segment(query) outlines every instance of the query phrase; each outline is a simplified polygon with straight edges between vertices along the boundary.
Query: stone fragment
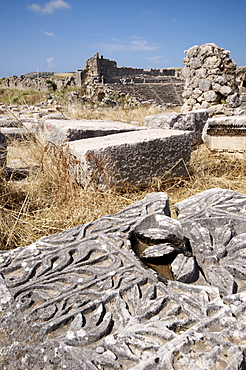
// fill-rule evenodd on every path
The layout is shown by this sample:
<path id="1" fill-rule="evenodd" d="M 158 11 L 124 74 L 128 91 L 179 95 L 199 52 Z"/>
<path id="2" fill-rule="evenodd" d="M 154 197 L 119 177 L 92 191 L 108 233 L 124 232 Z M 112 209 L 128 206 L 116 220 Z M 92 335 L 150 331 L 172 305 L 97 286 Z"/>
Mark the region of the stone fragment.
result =
<path id="1" fill-rule="evenodd" d="M 232 88 L 229 86 L 223 85 L 221 86 L 220 87 L 218 91 L 224 96 L 227 96 L 232 93 Z M 229 97 L 229 100 L 226 102 L 229 103 L 230 99 Z M 236 105 L 234 106 L 236 106 L 240 105 L 238 104 Z M 238 100 L 238 97 L 236 94 L 237 98 Z"/>
<path id="2" fill-rule="evenodd" d="M 219 100 L 220 98 L 221 97 L 217 95 L 215 91 L 211 90 L 204 92 L 203 96 L 205 100 L 205 101 L 210 102 L 215 102 Z"/>
<path id="3" fill-rule="evenodd" d="M 70 142 L 70 148 L 71 154 L 77 158 L 78 164 L 72 168 L 79 183 L 85 186 L 97 186 L 100 188 L 104 188 L 115 186 L 121 186 L 127 182 L 135 186 L 146 186 L 150 184 L 153 178 L 161 178 L 162 176 L 173 177 L 187 175 L 184 163 L 188 163 L 190 156 L 191 137 L 189 132 L 174 130 L 163 130 L 159 129 L 147 130 L 145 130 L 123 133 L 101 137 L 79 140 Z"/>
<path id="4" fill-rule="evenodd" d="M 199 68 L 200 66 L 201 68 L 201 62 L 199 58 L 191 58 L 190 61 L 190 68 L 195 69 Z"/>
<path id="5" fill-rule="evenodd" d="M 145 116 L 145 122 L 146 126 L 150 128 L 156 128 L 169 129 L 191 131 L 193 139 L 192 140 L 192 144 L 196 144 L 201 142 L 201 137 L 203 128 L 209 116 L 208 111 L 199 109 L 201 110 L 184 113 L 183 114 L 172 112 L 174 113 L 164 113 L 155 115 Z"/>
<path id="6" fill-rule="evenodd" d="M 174 260 L 171 265 L 171 269 L 173 274 L 174 279 L 178 281 L 188 283 L 192 283 L 196 281 L 198 279 L 199 275 L 199 271 L 194 257 L 192 256 L 186 256 L 183 254 L 178 254 L 178 255 Z"/>
<path id="7" fill-rule="evenodd" d="M 246 135 L 246 115 L 241 116 L 215 117 L 208 119 L 208 120 L 204 127 L 202 135 L 203 141 L 209 149 L 214 150 L 218 150 L 240 152 L 245 152 L 246 150 L 245 133 Z"/>
<path id="8" fill-rule="evenodd" d="M 208 79 L 203 78 L 205 79 L 200 79 L 199 84 L 199 89 L 204 92 L 206 92 L 206 91 L 210 90 L 212 82 Z"/>
<path id="9" fill-rule="evenodd" d="M 143 259 L 151 259 L 162 258 L 166 256 L 169 257 L 167 256 L 173 255 L 176 251 L 177 253 L 177 249 L 175 249 L 173 245 L 169 243 L 164 243 L 166 244 L 160 244 L 151 246 L 147 248 L 140 254 L 140 258 Z"/>

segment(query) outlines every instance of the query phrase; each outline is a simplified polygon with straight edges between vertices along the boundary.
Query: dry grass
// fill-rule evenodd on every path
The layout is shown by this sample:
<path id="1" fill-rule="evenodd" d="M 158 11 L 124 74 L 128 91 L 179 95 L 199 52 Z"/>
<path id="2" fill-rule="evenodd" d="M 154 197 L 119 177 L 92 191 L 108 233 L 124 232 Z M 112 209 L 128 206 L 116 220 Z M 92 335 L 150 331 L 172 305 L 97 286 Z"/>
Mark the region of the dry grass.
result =
<path id="1" fill-rule="evenodd" d="M 37 165 L 39 169 L 38 174 L 34 167 L 27 179 L 20 181 L 5 181 L 3 174 L 0 174 L 0 194 L 1 198 L 0 215 L 0 249 L 8 249 L 28 245 L 42 236 L 55 233 L 76 225 L 93 221 L 107 214 L 114 214 L 134 202 L 143 198 L 148 192 L 157 191 L 165 191 L 169 195 L 172 212 L 174 217 L 173 204 L 183 199 L 210 188 L 219 187 L 230 189 L 246 194 L 246 158 L 242 158 L 212 153 L 203 145 L 193 151 L 189 167 L 188 168 L 189 174 L 186 178 L 166 179 L 168 178 L 155 179 L 148 189 L 137 189 L 131 186 L 126 187 L 120 190 L 112 189 L 103 192 L 81 188 L 72 177 L 70 171 L 70 166 L 76 162 L 76 158 L 72 157 L 66 145 L 58 147 L 54 145 L 43 145 L 38 142 L 13 142 L 8 149 L 8 161 L 16 160 L 19 166 Z"/>
<path id="2" fill-rule="evenodd" d="M 4 88 L 0 87 L 0 101 L 1 103 L 5 103 L 25 105 L 33 105 L 38 103 L 44 100 L 44 93 L 35 90 L 29 89 L 22 90 L 16 89 Z"/>
<path id="3" fill-rule="evenodd" d="M 169 108 L 162 108 L 156 107 L 149 105 L 136 107 L 126 106 L 120 106 L 114 109 L 110 108 L 94 108 L 90 106 L 86 106 L 84 103 L 79 104 L 75 104 L 74 106 L 68 106 L 63 109 L 64 115 L 69 118 L 86 119 L 95 119 L 116 121 L 120 121 L 128 123 L 138 124 L 142 125 L 146 116 L 156 114 L 172 112 L 180 112 L 181 107 Z"/>

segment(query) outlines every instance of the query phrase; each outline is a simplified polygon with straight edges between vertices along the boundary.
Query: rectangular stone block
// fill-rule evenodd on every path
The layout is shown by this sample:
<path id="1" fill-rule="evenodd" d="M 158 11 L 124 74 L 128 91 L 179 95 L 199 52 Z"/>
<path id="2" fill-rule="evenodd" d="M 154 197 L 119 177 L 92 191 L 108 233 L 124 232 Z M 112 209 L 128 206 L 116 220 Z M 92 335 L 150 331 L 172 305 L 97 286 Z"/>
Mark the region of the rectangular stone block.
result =
<path id="1" fill-rule="evenodd" d="M 4 134 L 8 143 L 12 141 L 13 139 L 21 141 L 30 140 L 30 138 L 33 138 L 33 133 L 25 127 L 2 127 L 1 130 L 2 134 Z"/>
<path id="2" fill-rule="evenodd" d="M 65 141 L 72 141 L 94 137 L 104 136 L 119 133 L 137 130 L 143 130 L 143 127 L 136 126 L 121 122 L 114 121 L 94 120 L 73 119 L 65 120 L 67 119 L 60 120 L 52 119 L 48 119 L 44 121 L 44 140 L 49 141 L 57 145 L 61 144 Z"/>
<path id="3" fill-rule="evenodd" d="M 218 117 L 210 118 L 204 128 L 203 135 L 203 140 L 206 145 L 209 149 L 217 151 L 240 152 L 246 152 L 246 115 L 242 116 L 222 116 Z"/>
<path id="4" fill-rule="evenodd" d="M 185 113 L 179 113 L 175 112 L 158 114 L 154 115 L 146 116 L 145 119 L 145 125 L 150 128 L 154 128 L 171 129 L 178 130 L 191 131 L 193 136 L 192 144 L 196 144 L 201 143 L 202 132 L 203 128 L 207 121 L 209 117 L 208 111 L 204 109 L 198 110 Z"/>
<path id="5" fill-rule="evenodd" d="M 191 133 L 184 131 L 153 129 L 149 130 L 135 131 L 107 136 L 74 141 L 69 143 L 71 154 L 77 158 L 78 164 L 74 166 L 73 170 L 76 175 L 78 182 L 84 186 L 93 185 L 93 187 L 105 188 L 114 186 L 119 187 L 126 183 L 139 187 L 151 184 L 153 178 L 160 178 L 166 174 L 169 177 L 177 177 L 187 175 L 185 164 L 189 162 L 191 149 Z"/>

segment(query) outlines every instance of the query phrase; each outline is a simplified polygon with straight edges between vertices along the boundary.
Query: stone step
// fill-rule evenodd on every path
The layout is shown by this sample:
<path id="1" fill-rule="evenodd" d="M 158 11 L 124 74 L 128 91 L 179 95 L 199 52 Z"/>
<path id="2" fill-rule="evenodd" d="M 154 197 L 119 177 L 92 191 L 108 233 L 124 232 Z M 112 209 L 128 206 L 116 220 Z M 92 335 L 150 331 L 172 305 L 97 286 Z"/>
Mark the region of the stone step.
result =
<path id="1" fill-rule="evenodd" d="M 103 137 L 92 138 L 74 141 L 69 143 L 71 154 L 77 158 L 78 162 L 72 169 L 79 183 L 85 186 L 97 187 L 103 189 L 113 187 L 119 187 L 127 183 L 131 184 L 138 187 L 147 186 L 151 184 L 153 178 L 160 178 L 166 174 L 169 177 L 178 177 L 187 175 L 185 163 L 189 162 L 191 149 L 191 133 L 183 131 L 173 130 L 151 129 L 145 129 L 145 130 L 116 134 Z"/>
<path id="2" fill-rule="evenodd" d="M 164 84 L 152 83 L 142 83 L 122 85 L 123 84 L 114 84 L 110 86 L 117 91 L 137 98 L 142 101 L 146 101 L 153 100 L 156 104 L 161 105 L 169 104 L 178 105 L 183 105 L 183 100 L 182 95 L 184 87 L 184 83 L 180 82 L 181 83 L 168 83 Z"/>

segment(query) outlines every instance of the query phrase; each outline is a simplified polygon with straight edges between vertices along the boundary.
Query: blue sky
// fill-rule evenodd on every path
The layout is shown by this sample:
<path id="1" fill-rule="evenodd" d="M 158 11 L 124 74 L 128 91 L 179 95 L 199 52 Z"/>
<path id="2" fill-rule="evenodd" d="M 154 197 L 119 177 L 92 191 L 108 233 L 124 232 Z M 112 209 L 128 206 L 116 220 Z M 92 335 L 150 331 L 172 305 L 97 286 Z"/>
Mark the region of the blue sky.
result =
<path id="1" fill-rule="evenodd" d="M 183 51 L 194 45 L 199 45 L 209 42 L 213 42 L 231 52 L 231 56 L 239 66 L 246 65 L 246 0 L 208 0 L 204 1 L 196 0 L 126 0 L 120 1 L 110 0 L 1 0 L 0 9 L 0 30 L 1 38 L 0 77 L 19 75 L 38 70 L 43 71 L 68 72 L 84 68 L 86 59 L 98 52 L 108 59 L 117 61 L 118 66 L 138 67 L 146 69 L 153 68 L 182 67 L 182 60 L 185 55 Z"/>

